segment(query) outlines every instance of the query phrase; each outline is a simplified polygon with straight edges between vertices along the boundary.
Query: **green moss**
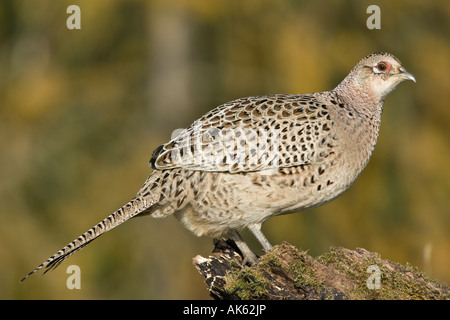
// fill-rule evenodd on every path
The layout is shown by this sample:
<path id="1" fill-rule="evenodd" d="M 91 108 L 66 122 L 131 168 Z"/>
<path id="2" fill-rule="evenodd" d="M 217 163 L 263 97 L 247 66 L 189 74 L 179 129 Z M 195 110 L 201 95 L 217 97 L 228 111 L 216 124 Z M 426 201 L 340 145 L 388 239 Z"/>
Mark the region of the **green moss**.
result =
<path id="1" fill-rule="evenodd" d="M 247 300 L 251 298 L 257 297 L 261 297 L 267 294 L 267 289 L 269 285 L 267 280 L 262 273 L 256 269 L 248 267 L 244 267 L 239 271 L 229 272 L 226 276 L 226 282 L 225 289 L 228 294 L 235 294 L 239 296 L 242 300 Z"/>
<path id="2" fill-rule="evenodd" d="M 442 290 L 442 286 L 426 277 L 424 273 L 416 267 L 406 264 L 405 266 L 382 259 L 379 254 L 365 251 L 333 248 L 315 260 L 304 251 L 284 245 L 280 245 L 264 255 L 256 266 L 250 267 L 242 267 L 237 264 L 232 266 L 231 270 L 227 273 L 225 289 L 228 294 L 237 296 L 241 299 L 266 298 L 272 290 L 269 275 L 273 274 L 292 279 L 294 287 L 306 290 L 312 294 L 317 293 L 317 299 L 333 299 L 339 297 L 339 292 L 344 292 L 346 299 L 372 299 L 383 300 L 406 299 L 450 299 L 450 291 Z M 367 281 L 371 275 L 367 271 L 371 265 L 376 265 L 380 272 L 380 286 L 377 290 L 368 288 Z M 337 287 L 329 286 L 334 282 L 329 277 L 333 275 L 333 271 L 335 276 L 342 277 L 341 282 L 336 281 Z"/>
<path id="3" fill-rule="evenodd" d="M 431 282 L 419 268 L 407 264 L 403 266 L 397 263 L 394 269 L 391 265 L 388 269 L 386 262 L 382 260 L 379 254 L 374 253 L 367 257 L 361 264 L 351 260 L 341 252 L 331 249 L 329 252 L 319 257 L 317 261 L 325 265 L 331 265 L 335 268 L 340 271 L 356 284 L 355 288 L 348 293 L 350 299 L 373 299 L 382 300 L 405 299 L 429 299 L 433 297 L 437 299 L 449 299 L 450 295 L 440 296 L 437 289 L 434 294 L 427 284 Z M 370 275 L 366 271 L 370 265 L 376 265 L 380 270 L 380 289 L 369 289 L 367 285 L 367 280 Z M 418 284 L 417 279 L 423 279 L 423 285 Z"/>
<path id="4" fill-rule="evenodd" d="M 261 257 L 259 263 L 260 267 L 265 268 L 271 266 L 282 267 L 282 265 L 276 253 L 273 250 L 269 252 Z"/>
<path id="5" fill-rule="evenodd" d="M 309 261 L 307 251 L 302 251 L 298 250 L 292 252 L 295 260 L 292 264 L 288 266 L 287 270 L 294 276 L 294 286 L 298 288 L 311 288 L 314 292 L 320 293 L 324 289 L 323 282 L 317 279 L 319 278 L 316 274 L 313 267 Z"/>
<path id="6" fill-rule="evenodd" d="M 337 261 L 341 261 L 344 256 L 345 255 L 341 252 L 334 249 L 336 248 L 331 247 L 329 252 L 327 252 L 318 257 L 317 260 L 320 263 L 324 265 L 329 265 L 334 263 Z"/>
<path id="7" fill-rule="evenodd" d="M 230 262 L 232 270 L 233 269 L 237 269 L 241 268 L 241 265 L 235 260 L 231 260 Z"/>
<path id="8" fill-rule="evenodd" d="M 288 270 L 295 276 L 294 280 L 294 284 L 297 288 L 304 287 L 310 287 L 316 292 L 320 292 L 323 287 L 323 282 L 317 280 L 315 273 L 311 267 L 303 262 L 299 261 L 289 266 Z"/>

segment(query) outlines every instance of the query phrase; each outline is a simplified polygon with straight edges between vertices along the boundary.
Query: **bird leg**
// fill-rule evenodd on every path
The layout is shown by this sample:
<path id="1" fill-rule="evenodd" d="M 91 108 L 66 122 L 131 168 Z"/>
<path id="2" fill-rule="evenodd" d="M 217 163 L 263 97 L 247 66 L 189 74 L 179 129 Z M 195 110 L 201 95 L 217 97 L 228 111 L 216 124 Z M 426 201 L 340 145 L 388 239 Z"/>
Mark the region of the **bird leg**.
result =
<path id="1" fill-rule="evenodd" d="M 267 239 L 263 234 L 261 230 L 261 223 L 254 223 L 256 224 L 252 224 L 248 225 L 248 228 L 253 234 L 262 246 L 263 247 L 265 251 L 267 251 L 271 250 L 272 246 Z"/>
<path id="2" fill-rule="evenodd" d="M 247 264 L 252 265 L 257 263 L 257 257 L 248 246 L 236 230 L 233 230 L 229 231 L 229 236 L 231 240 L 233 240 L 241 252 L 243 256 L 243 265 Z"/>

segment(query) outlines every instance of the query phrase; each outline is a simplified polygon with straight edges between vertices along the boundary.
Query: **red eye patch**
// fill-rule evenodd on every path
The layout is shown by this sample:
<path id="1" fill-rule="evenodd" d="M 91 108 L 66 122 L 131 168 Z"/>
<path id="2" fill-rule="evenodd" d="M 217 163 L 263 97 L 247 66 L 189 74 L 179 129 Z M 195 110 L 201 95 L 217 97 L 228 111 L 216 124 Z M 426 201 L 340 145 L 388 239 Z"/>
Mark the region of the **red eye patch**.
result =
<path id="1" fill-rule="evenodd" d="M 383 72 L 388 72 L 391 68 L 390 64 L 384 61 L 379 62 L 376 66 L 376 69 L 378 69 L 378 71 Z"/>

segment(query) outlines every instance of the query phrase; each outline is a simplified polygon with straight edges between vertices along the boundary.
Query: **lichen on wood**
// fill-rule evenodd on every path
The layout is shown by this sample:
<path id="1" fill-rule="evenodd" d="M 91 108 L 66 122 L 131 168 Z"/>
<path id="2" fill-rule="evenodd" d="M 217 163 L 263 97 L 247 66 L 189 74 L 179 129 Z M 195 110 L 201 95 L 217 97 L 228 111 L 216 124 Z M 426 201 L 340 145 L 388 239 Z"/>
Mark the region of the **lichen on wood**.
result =
<path id="1" fill-rule="evenodd" d="M 409 265 L 404 266 L 381 258 L 379 254 L 359 248 L 355 250 L 332 247 L 330 251 L 316 258 L 311 257 L 308 253 L 284 242 L 260 257 L 258 263 L 252 266 L 242 266 L 242 257 L 238 254 L 238 249 L 229 242 L 221 241 L 216 241 L 216 246 L 212 254 L 207 258 L 196 256 L 193 262 L 198 271 L 203 275 L 210 294 L 214 299 L 251 300 L 261 299 L 342 300 L 358 300 L 375 299 L 379 300 L 398 299 L 450 299 L 450 290 L 448 286 L 429 279 L 424 273 L 417 268 Z M 379 281 L 375 285 L 371 285 L 374 279 Z"/>

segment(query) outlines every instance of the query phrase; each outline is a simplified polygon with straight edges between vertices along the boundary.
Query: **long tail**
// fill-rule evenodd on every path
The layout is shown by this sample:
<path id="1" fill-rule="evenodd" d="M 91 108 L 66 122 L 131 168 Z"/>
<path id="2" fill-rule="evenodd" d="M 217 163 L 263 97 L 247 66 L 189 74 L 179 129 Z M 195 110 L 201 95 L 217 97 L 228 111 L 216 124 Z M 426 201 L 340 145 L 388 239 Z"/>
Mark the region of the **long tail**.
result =
<path id="1" fill-rule="evenodd" d="M 133 217 L 145 211 L 149 206 L 146 200 L 140 197 L 135 197 L 122 207 L 107 217 L 105 219 L 71 242 L 41 264 L 23 278 L 22 277 L 21 282 L 28 278 L 32 274 L 45 267 L 44 274 L 50 270 L 54 269 L 59 266 L 62 262 L 72 254 L 81 249 L 101 235 Z"/>

